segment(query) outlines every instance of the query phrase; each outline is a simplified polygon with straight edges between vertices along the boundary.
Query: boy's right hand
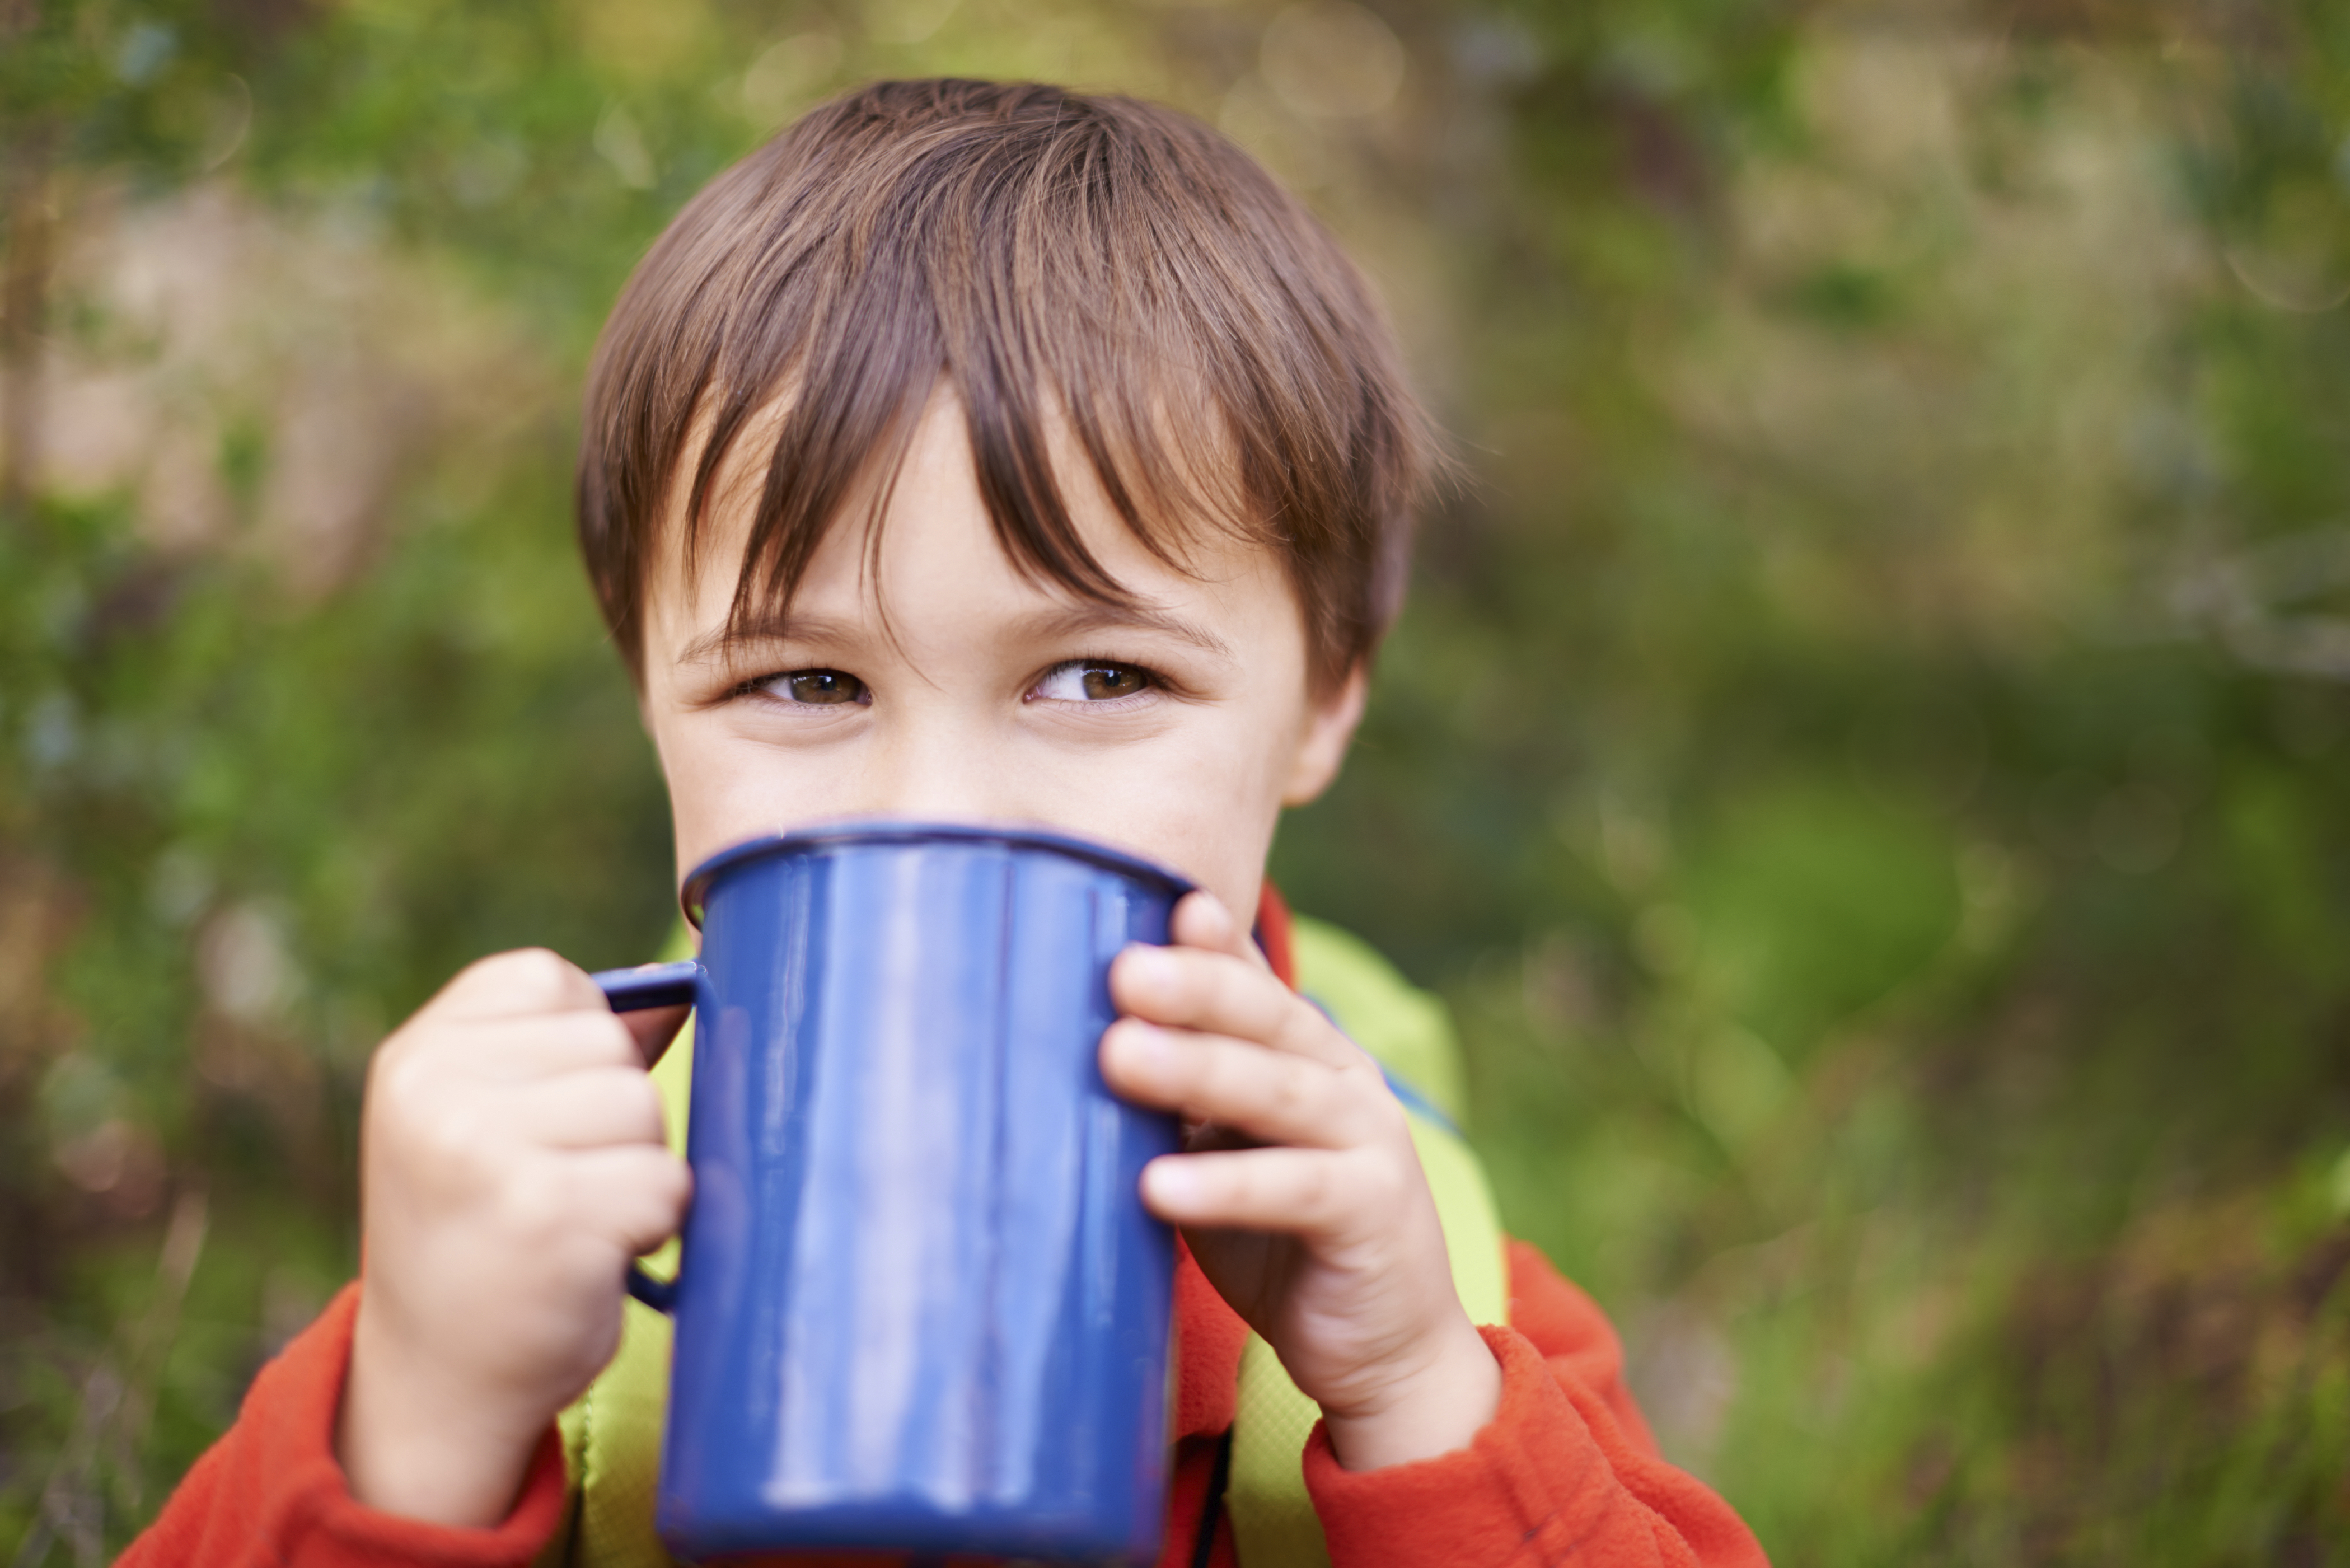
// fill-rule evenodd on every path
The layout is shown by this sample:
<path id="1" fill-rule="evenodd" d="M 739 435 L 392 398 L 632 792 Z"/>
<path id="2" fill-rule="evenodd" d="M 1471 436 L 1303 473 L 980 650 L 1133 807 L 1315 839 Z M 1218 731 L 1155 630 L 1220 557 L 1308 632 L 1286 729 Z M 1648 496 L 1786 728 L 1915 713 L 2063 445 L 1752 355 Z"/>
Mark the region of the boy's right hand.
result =
<path id="1" fill-rule="evenodd" d="M 491 1526 L 505 1517 L 547 1423 L 608 1364 L 619 1340 L 626 1267 L 678 1230 L 691 1188 L 687 1167 L 666 1148 L 660 1100 L 645 1066 L 684 1020 L 683 1007 L 616 1016 L 586 972 L 543 950 L 493 956 L 467 969 L 380 1046 L 370 1066 L 362 1121 L 361 1166 L 364 1252 L 360 1303 L 337 1445 L 353 1497 L 382 1511 L 456 1526 Z"/>

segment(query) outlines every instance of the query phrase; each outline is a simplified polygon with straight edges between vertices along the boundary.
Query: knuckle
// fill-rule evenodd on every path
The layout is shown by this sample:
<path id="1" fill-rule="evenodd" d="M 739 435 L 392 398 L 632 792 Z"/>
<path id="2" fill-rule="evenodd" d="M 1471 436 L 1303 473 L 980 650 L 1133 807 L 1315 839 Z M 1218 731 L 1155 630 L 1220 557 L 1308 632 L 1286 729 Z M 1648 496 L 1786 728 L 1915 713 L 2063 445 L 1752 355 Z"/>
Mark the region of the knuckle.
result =
<path id="1" fill-rule="evenodd" d="M 434 1137 L 434 1127 L 457 1112 L 459 1102 L 449 1091 L 446 1074 L 437 1071 L 432 1060 L 414 1052 L 381 1054 L 371 1068 L 367 1094 L 369 1120 L 403 1135 L 429 1141 Z"/>
<path id="2" fill-rule="evenodd" d="M 518 950 L 513 956 L 515 985 L 553 1002 L 565 997 L 572 991 L 573 966 L 548 949 L 542 948 Z"/>
<path id="3" fill-rule="evenodd" d="M 1208 1159 L 1201 1164 L 1197 1180 L 1201 1197 L 1212 1205 L 1245 1211 L 1254 1210 L 1261 1202 L 1263 1191 L 1261 1173 L 1245 1156 L 1229 1155 Z"/>
<path id="4" fill-rule="evenodd" d="M 1202 1111 L 1229 1101 L 1235 1087 L 1233 1067 L 1225 1051 L 1214 1044 L 1193 1037 L 1171 1036 L 1180 1044 L 1166 1054 L 1168 1077 L 1187 1105 Z"/>
<path id="5" fill-rule="evenodd" d="M 394 1108 L 408 1096 L 414 1075 L 415 1049 L 402 1034 L 395 1034 L 378 1047 L 369 1064 L 365 1090 L 368 1110 L 377 1116 Z"/>
<path id="6" fill-rule="evenodd" d="M 513 1172 L 502 1188 L 498 1208 L 503 1226 L 516 1241 L 536 1249 L 560 1245 L 569 1236 L 567 1189 L 556 1172 L 535 1161 Z"/>
<path id="7" fill-rule="evenodd" d="M 548 1043 L 566 1065 L 580 1068 L 642 1070 L 642 1058 L 626 1024 L 614 1013 L 575 1012 L 563 1014 L 551 1022 L 552 1033 L 538 1033 L 536 1038 Z"/>
<path id="8" fill-rule="evenodd" d="M 1165 1009 L 1171 1017 L 1185 1021 L 1194 1020 L 1205 1011 L 1212 996 L 1212 981 L 1201 978 L 1200 961 L 1202 956 L 1190 950 L 1172 948 L 1164 950 L 1170 957 L 1162 984 Z"/>
<path id="9" fill-rule="evenodd" d="M 1391 1212 L 1401 1205 L 1409 1193 L 1418 1168 L 1415 1161 L 1408 1173 L 1402 1162 L 1397 1159 L 1379 1159 L 1365 1162 L 1366 1168 L 1352 1184 L 1359 1188 L 1367 1207 L 1378 1212 Z"/>
<path id="10" fill-rule="evenodd" d="M 428 1078 L 435 1074 L 434 1058 L 441 1054 L 435 1048 L 445 1039 L 448 1024 L 431 1017 L 429 1008 L 381 1040 L 370 1056 L 367 1072 L 367 1086 L 369 1094 L 404 1095 L 413 1087 L 420 1075 Z"/>
<path id="11" fill-rule="evenodd" d="M 418 1180 L 445 1195 L 446 1199 L 469 1206 L 500 1187 L 502 1161 L 488 1148 L 481 1131 L 482 1118 L 461 1111 L 429 1118 L 417 1127 L 404 1152 L 410 1157 L 409 1167 Z"/>
<path id="12" fill-rule="evenodd" d="M 1274 1076 L 1272 1089 L 1272 1111 L 1284 1122 L 1293 1125 L 1304 1123 L 1318 1124 L 1326 1119 L 1327 1088 L 1305 1064 L 1284 1061 Z"/>
<path id="13" fill-rule="evenodd" d="M 622 1108 L 640 1134 L 649 1139 L 658 1139 L 665 1129 L 665 1110 L 660 1092 L 648 1074 L 634 1071 L 619 1080 L 618 1096 Z"/>
<path id="14" fill-rule="evenodd" d="M 1340 1193 L 1333 1161 L 1326 1158 L 1303 1161 L 1295 1181 L 1297 1207 L 1305 1217 L 1326 1217 L 1336 1207 Z"/>
<path id="15" fill-rule="evenodd" d="M 1299 996 L 1292 995 L 1284 1002 L 1283 1013 L 1278 1026 L 1280 1036 L 1288 1046 L 1302 1054 L 1319 1055 L 1333 1039 L 1353 1044 L 1334 1022 L 1315 1004 Z"/>
<path id="16" fill-rule="evenodd" d="M 544 948 L 527 948 L 496 955 L 480 961 L 468 973 L 479 973 L 483 981 L 496 988 L 514 1002 L 534 1009 L 549 1009 L 569 997 L 573 989 L 574 967 L 553 951 Z"/>
<path id="17" fill-rule="evenodd" d="M 411 1139 L 418 1153 L 447 1168 L 461 1169 L 471 1167 L 481 1158 L 483 1120 L 469 1105 L 461 1102 L 438 1106 L 411 1119 Z"/>
<path id="18" fill-rule="evenodd" d="M 588 1040 L 601 1057 L 633 1070 L 642 1070 L 644 1056 L 637 1044 L 635 1036 L 619 1016 L 608 1012 L 585 1014 Z M 650 1090 L 650 1081 L 648 1075 L 645 1081 Z"/>
<path id="19" fill-rule="evenodd" d="M 572 1228 L 547 1238 L 545 1249 L 546 1269 L 549 1277 L 560 1282 L 560 1294 L 568 1301 L 600 1299 L 615 1278 L 621 1262 L 614 1245 L 593 1233 Z"/>
<path id="20" fill-rule="evenodd" d="M 1225 958 L 1218 964 L 1213 1002 L 1221 1012 L 1249 1026 L 1251 1033 L 1272 1036 L 1271 1025 L 1280 1015 L 1279 1010 L 1294 1000 L 1277 980 L 1247 965 L 1238 959 Z"/>

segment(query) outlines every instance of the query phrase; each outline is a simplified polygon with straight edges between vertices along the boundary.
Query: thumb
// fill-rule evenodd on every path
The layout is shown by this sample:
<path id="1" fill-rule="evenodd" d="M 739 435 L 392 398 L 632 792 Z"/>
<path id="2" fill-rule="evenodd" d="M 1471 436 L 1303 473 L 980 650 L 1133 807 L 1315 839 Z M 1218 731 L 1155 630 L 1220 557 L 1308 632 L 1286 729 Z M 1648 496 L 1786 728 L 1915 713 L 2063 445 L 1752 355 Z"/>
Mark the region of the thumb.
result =
<path id="1" fill-rule="evenodd" d="M 1194 889 L 1177 904 L 1170 920 L 1170 937 L 1176 944 L 1219 952 L 1242 959 L 1262 969 L 1269 966 L 1247 929 L 1236 919 L 1223 902 L 1204 889 Z"/>

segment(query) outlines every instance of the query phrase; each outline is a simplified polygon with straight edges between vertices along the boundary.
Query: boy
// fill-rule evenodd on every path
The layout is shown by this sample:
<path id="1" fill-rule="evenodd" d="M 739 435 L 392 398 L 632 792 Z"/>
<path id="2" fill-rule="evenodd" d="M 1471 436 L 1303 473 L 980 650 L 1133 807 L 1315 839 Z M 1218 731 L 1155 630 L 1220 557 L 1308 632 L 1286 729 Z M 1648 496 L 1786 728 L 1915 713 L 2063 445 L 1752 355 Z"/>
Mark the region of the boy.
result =
<path id="1" fill-rule="evenodd" d="M 631 665 L 672 796 L 680 867 L 760 831 L 851 815 L 1039 822 L 1132 848 L 1195 878 L 1169 946 L 1120 956 L 1100 1065 L 1118 1094 L 1182 1114 L 1193 1137 L 1144 1174 L 1146 1204 L 1181 1229 L 1175 1472 L 1163 1563 L 1760 1563 L 1752 1539 L 1718 1498 L 1656 1459 L 1597 1311 L 1527 1248 L 1510 1249 L 1506 1319 L 1475 1325 L 1448 1272 L 1447 1238 L 1403 1108 L 1372 1061 L 1288 983 L 1289 921 L 1261 877 L 1278 813 L 1329 784 L 1361 711 L 1368 662 L 1398 605 L 1430 441 L 1364 283 L 1303 208 L 1214 133 L 1170 110 L 1036 86 L 885 82 L 816 110 L 706 189 L 653 248 L 616 307 L 592 375 L 580 486 L 580 535 L 605 615 Z M 127 1562 L 507 1564 L 648 1560 L 649 1476 L 619 1473 L 600 1441 L 642 1444 L 659 1411 L 594 1394 L 574 1412 L 569 1466 L 555 1426 L 622 1342 L 624 1267 L 675 1232 L 689 1193 L 646 1068 L 681 1016 L 613 1017 L 585 974 L 543 951 L 473 966 L 382 1045 L 370 1074 L 363 1131 L 364 1277 L 257 1380 L 237 1427 L 199 1466 Z M 1241 1523 L 1235 1402 L 1268 1378 L 1251 1330 L 1321 1419 L 1275 1455 L 1269 1487 L 1295 1492 L 1305 1533 Z M 602 1391 L 644 1356 L 635 1318 Z"/>

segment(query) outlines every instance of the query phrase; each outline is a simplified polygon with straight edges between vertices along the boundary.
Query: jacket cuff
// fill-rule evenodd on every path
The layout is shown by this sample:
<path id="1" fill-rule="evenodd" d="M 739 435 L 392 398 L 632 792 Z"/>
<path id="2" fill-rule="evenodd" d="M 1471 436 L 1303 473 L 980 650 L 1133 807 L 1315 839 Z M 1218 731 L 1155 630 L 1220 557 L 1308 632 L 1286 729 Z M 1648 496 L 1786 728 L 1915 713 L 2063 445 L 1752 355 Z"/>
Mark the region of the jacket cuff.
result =
<path id="1" fill-rule="evenodd" d="M 513 1508 L 499 1525 L 476 1530 L 445 1526 L 380 1511 L 354 1499 L 334 1448 L 341 1396 L 349 1363 L 359 1292 L 354 1283 L 258 1379 L 244 1418 L 254 1419 L 254 1405 L 282 1400 L 286 1435 L 283 1530 L 269 1532 L 288 1545 L 287 1558 L 309 1568 L 396 1564 L 437 1568 L 525 1568 L 553 1535 L 567 1506 L 567 1480 L 559 1436 L 552 1424 L 540 1440 Z"/>
<path id="2" fill-rule="evenodd" d="M 1428 1459 L 1356 1473 L 1339 1465 L 1323 1424 L 1315 1424 L 1303 1457 L 1305 1476 L 1335 1564 L 1341 1568 L 1383 1568 L 1387 1565 L 1548 1563 L 1566 1561 L 1601 1528 L 1601 1516 L 1622 1496 L 1599 1446 L 1533 1344 L 1514 1329 L 1488 1325 L 1479 1329 L 1501 1367 L 1503 1386 L 1496 1414 L 1467 1447 Z"/>
<path id="3" fill-rule="evenodd" d="M 315 1525 L 319 1567 L 384 1568 L 388 1563 L 434 1568 L 527 1568 L 554 1534 L 567 1503 L 566 1470 L 559 1438 L 552 1428 L 541 1439 L 517 1499 L 506 1519 L 493 1528 L 465 1529 L 441 1525 L 379 1511 L 351 1498 L 337 1468 L 335 1494 L 328 1499 Z M 314 1561 L 306 1552 L 302 1560 L 306 1568 Z"/>

